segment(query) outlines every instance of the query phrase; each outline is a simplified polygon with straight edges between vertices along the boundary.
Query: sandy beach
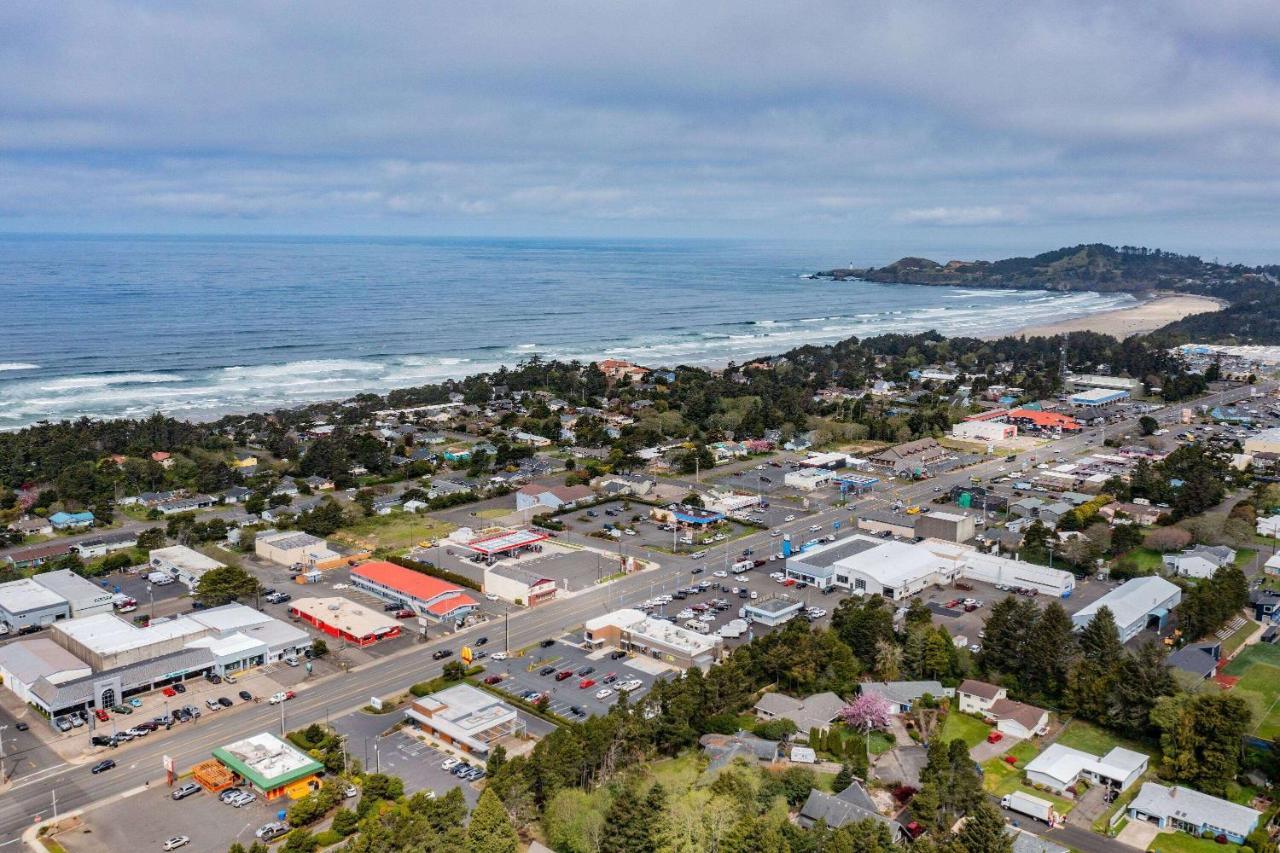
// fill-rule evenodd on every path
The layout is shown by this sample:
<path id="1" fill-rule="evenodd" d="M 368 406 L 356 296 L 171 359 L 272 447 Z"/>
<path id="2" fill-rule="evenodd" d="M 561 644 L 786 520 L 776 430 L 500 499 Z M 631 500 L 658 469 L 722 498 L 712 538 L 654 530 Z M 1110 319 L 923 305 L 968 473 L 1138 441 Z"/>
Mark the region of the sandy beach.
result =
<path id="1" fill-rule="evenodd" d="M 1059 322 L 1029 326 L 1013 330 L 1009 334 L 1021 336 L 1048 336 L 1079 331 L 1091 331 L 1123 338 L 1136 334 L 1149 332 L 1190 315 L 1220 310 L 1226 304 L 1210 297 L 1180 294 L 1154 296 L 1132 307 L 1097 313 Z"/>

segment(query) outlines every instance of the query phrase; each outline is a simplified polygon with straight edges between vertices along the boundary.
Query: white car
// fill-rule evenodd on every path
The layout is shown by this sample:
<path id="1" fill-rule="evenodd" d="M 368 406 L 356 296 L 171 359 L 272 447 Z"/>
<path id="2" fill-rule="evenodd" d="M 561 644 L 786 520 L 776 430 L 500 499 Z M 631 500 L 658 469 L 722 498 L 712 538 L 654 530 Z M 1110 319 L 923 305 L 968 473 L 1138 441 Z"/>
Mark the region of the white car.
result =
<path id="1" fill-rule="evenodd" d="M 770 532 L 770 537 L 775 538 L 782 535 L 782 531 L 775 530 Z"/>
<path id="2" fill-rule="evenodd" d="M 613 690 L 608 688 L 604 688 L 595 692 L 595 698 L 598 700 L 603 700 L 613 695 Z"/>
<path id="3" fill-rule="evenodd" d="M 170 838 L 164 842 L 162 849 L 166 851 L 171 851 L 185 846 L 190 843 L 190 838 L 184 835 L 178 835 Z"/>
<path id="4" fill-rule="evenodd" d="M 759 597 L 759 593 L 753 589 L 750 593 L 750 600 L 757 600 Z"/>
<path id="5" fill-rule="evenodd" d="M 637 532 L 633 529 L 628 528 L 623 531 L 624 534 L 628 536 L 636 536 Z"/>
<path id="6" fill-rule="evenodd" d="M 495 593 L 485 593 L 486 600 L 491 601 L 497 601 L 500 597 Z"/>
<path id="7" fill-rule="evenodd" d="M 284 658 L 284 662 L 291 667 L 296 667 L 300 665 L 299 659 L 295 656 L 291 656 Z"/>
<path id="8" fill-rule="evenodd" d="M 490 656 L 491 660 L 496 661 L 502 661 L 508 658 L 508 652 L 496 652 Z"/>
<path id="9" fill-rule="evenodd" d="M 701 550 L 696 552 L 691 555 L 691 558 L 696 560 L 701 559 L 705 557 L 707 553 L 705 550 Z"/>
<path id="10" fill-rule="evenodd" d="M 808 528 L 810 532 L 818 532 L 822 529 L 820 525 L 814 524 Z"/>
<path id="11" fill-rule="evenodd" d="M 269 704 L 278 704 L 286 700 L 286 694 L 283 692 L 277 692 L 270 697 Z"/>
<path id="12" fill-rule="evenodd" d="M 459 759 L 453 757 L 449 757 L 444 760 L 441 765 L 441 769 L 449 770 L 461 763 Z"/>
<path id="13" fill-rule="evenodd" d="M 677 614 L 676 618 L 680 620 L 685 620 L 694 618 L 695 614 L 691 609 L 684 609 Z"/>
<path id="14" fill-rule="evenodd" d="M 618 689 L 624 692 L 632 692 L 642 687 L 643 683 L 638 679 L 633 679 L 628 681 L 617 684 L 617 689 Z"/>
<path id="15" fill-rule="evenodd" d="M 796 516 L 793 514 L 789 514 L 784 518 L 784 522 L 790 522 L 795 520 Z"/>
<path id="16" fill-rule="evenodd" d="M 727 571 L 723 570 L 717 570 L 712 573 L 714 577 L 720 578 L 724 578 L 728 576 Z"/>

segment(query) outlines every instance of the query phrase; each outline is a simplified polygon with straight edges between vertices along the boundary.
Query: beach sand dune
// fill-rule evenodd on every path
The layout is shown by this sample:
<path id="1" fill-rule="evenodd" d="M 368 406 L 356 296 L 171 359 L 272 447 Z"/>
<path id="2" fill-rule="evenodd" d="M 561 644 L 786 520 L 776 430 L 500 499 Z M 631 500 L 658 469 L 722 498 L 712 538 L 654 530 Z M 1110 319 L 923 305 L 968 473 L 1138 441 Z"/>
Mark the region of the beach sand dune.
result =
<path id="1" fill-rule="evenodd" d="M 1194 295 L 1174 294 L 1157 296 L 1132 307 L 1097 313 L 1053 323 L 1034 325 L 1018 329 L 1011 333 L 1018 336 L 1050 336 L 1079 331 L 1091 331 L 1123 338 L 1136 334 L 1149 332 L 1190 315 L 1220 310 L 1226 304 L 1213 298 Z"/>

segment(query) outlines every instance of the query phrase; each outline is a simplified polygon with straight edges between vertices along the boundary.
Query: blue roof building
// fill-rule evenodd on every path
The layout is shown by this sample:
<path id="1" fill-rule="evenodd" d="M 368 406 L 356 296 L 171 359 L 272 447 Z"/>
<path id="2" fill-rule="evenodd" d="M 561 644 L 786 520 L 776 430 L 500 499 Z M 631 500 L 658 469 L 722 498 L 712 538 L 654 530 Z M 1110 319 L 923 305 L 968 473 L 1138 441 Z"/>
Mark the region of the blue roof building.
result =
<path id="1" fill-rule="evenodd" d="M 75 513 L 59 512 L 50 516 L 49 521 L 55 529 L 60 530 L 91 526 L 96 519 L 92 512 L 84 511 Z"/>

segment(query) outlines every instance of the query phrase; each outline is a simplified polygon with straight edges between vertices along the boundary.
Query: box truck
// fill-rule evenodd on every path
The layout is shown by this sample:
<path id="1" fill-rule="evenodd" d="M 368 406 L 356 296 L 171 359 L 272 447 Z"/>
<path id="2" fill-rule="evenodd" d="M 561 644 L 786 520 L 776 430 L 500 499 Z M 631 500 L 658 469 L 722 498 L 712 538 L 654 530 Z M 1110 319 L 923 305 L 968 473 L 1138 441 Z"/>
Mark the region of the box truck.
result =
<path id="1" fill-rule="evenodd" d="M 1029 816 L 1052 826 L 1057 822 L 1053 804 L 1048 801 L 1019 791 L 1015 791 L 1003 797 L 1000 804 L 1005 809 Z"/>

